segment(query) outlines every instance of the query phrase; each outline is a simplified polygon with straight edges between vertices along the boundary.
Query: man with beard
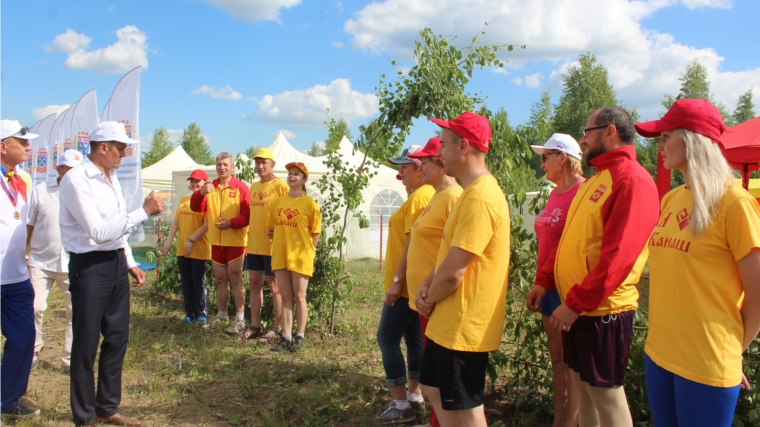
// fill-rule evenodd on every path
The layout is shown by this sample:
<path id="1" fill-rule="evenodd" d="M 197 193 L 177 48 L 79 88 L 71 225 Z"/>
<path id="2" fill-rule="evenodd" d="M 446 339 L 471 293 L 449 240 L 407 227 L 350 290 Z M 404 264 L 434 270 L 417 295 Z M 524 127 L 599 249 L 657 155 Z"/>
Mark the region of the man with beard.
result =
<path id="1" fill-rule="evenodd" d="M 623 387 L 624 377 L 629 357 L 632 327 L 639 296 L 636 287 L 648 257 L 647 241 L 658 220 L 659 204 L 655 184 L 648 172 L 637 163 L 633 143 L 635 133 L 634 124 L 625 110 L 619 107 L 606 107 L 591 113 L 579 144 L 585 149 L 583 161 L 598 170 L 581 185 L 569 209 L 565 228 L 555 254 L 554 271 L 543 271 L 538 274 L 555 275 L 550 280 L 536 280 L 541 286 L 534 287 L 525 299 L 537 305 L 546 293 L 546 288 L 555 283 L 563 302 L 551 316 L 551 324 L 562 332 L 565 362 L 571 368 L 573 379 L 580 393 L 579 420 L 581 426 L 633 426 Z"/>
<path id="2" fill-rule="evenodd" d="M 71 376 L 70 397 L 74 421 L 77 426 L 88 426 L 102 423 L 132 426 L 140 426 L 140 422 L 119 413 L 122 368 L 129 336 L 130 295 L 129 274 L 135 278 L 138 286 L 144 284 L 145 274 L 134 260 L 127 238 L 132 230 L 163 210 L 163 201 L 152 191 L 145 199 L 142 207 L 128 213 L 116 171 L 128 145 L 137 142 L 127 136 L 124 124 L 107 120 L 97 125 L 90 134 L 90 153 L 81 164 L 70 170 L 60 182 L 60 223 L 62 244 L 69 255 L 69 274 L 73 316 L 72 320 L 73 332 L 70 372 Z M 94 365 L 101 334 L 103 336 L 98 363 L 97 394 L 95 386 Z"/>

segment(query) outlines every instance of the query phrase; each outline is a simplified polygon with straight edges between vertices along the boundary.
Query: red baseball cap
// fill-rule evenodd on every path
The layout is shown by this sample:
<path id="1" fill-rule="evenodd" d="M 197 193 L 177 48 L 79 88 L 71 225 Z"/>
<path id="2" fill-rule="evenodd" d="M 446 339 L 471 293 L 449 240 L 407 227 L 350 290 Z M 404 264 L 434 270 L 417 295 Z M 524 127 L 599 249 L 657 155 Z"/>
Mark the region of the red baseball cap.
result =
<path id="1" fill-rule="evenodd" d="M 198 180 L 202 180 L 207 181 L 208 177 L 206 172 L 200 169 L 195 169 L 191 174 L 187 180 L 193 179 Z"/>
<path id="2" fill-rule="evenodd" d="M 434 137 L 430 138 L 422 150 L 414 153 L 407 154 L 407 157 L 413 158 L 432 157 L 440 157 L 438 154 L 440 147 L 440 137 Z"/>
<path id="3" fill-rule="evenodd" d="M 486 117 L 470 112 L 465 112 L 453 120 L 447 121 L 430 117 L 431 121 L 443 128 L 449 129 L 453 131 L 462 138 L 466 139 L 471 145 L 480 151 L 487 153 L 492 142 L 492 131 L 488 120 Z"/>
<path id="4" fill-rule="evenodd" d="M 679 128 L 683 128 L 705 136 L 720 144 L 720 138 L 726 127 L 722 120 L 719 110 L 707 100 L 697 99 L 683 99 L 675 102 L 662 118 L 658 120 L 635 124 L 636 131 L 642 136 L 648 138 L 658 137 L 662 132 Z"/>

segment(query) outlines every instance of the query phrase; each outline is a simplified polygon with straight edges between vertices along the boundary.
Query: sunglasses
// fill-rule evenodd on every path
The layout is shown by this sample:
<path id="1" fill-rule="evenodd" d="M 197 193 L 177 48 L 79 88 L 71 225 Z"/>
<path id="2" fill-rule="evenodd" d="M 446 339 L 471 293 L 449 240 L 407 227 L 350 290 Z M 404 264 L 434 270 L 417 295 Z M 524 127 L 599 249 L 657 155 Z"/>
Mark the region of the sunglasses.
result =
<path id="1" fill-rule="evenodd" d="M 28 128 L 29 127 L 22 127 L 19 131 L 10 136 L 3 139 L 4 140 L 16 136 L 23 136 L 29 133 L 30 132 Z"/>

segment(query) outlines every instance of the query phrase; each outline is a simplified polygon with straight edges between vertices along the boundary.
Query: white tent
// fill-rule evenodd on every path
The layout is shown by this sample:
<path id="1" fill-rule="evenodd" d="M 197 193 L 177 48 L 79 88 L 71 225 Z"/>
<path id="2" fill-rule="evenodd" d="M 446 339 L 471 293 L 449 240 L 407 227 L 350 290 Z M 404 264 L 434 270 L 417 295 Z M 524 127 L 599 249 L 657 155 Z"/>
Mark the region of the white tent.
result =
<path id="1" fill-rule="evenodd" d="M 168 192 L 172 192 L 172 179 L 173 171 L 189 169 L 192 171 L 198 167 L 197 163 L 188 155 L 180 145 L 175 148 L 172 152 L 159 161 L 147 167 L 142 169 L 143 193 L 146 194 L 153 190 L 160 192 L 164 191 Z"/>

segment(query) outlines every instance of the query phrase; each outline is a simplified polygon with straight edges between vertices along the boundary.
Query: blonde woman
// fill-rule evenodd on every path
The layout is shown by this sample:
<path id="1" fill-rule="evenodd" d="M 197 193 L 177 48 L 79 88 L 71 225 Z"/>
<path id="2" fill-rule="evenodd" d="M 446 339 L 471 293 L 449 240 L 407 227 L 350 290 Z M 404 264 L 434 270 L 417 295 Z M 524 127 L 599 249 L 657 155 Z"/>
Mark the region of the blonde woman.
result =
<path id="1" fill-rule="evenodd" d="M 582 175 L 581 152 L 579 144 L 569 135 L 556 133 L 542 146 L 531 146 L 534 152 L 542 156 L 541 166 L 546 175 L 546 179 L 556 185 L 550 194 L 546 206 L 536 219 L 534 228 L 538 243 L 538 271 L 536 276 L 537 284 L 542 280 L 547 280 L 547 276 L 541 271 L 547 271 L 553 274 L 554 268 L 554 258 L 549 255 L 557 249 L 566 222 L 568 211 L 581 183 L 585 181 Z M 552 366 L 552 377 L 554 400 L 554 416 L 553 427 L 576 427 L 578 423 L 578 412 L 579 394 L 572 382 L 570 370 L 563 360 L 563 345 L 561 332 L 551 326 L 550 319 L 553 313 L 561 304 L 559 293 L 556 289 L 548 290 L 540 303 L 531 303 L 533 298 L 527 298 L 528 309 L 535 312 L 541 312 L 544 328 L 546 332 Z"/>
<path id="2" fill-rule="evenodd" d="M 162 249 L 162 255 L 166 256 L 171 249 L 174 237 L 178 233 L 178 240 L 176 254 L 182 289 L 185 313 L 182 324 L 187 324 L 195 321 L 202 324 L 207 323 L 207 299 L 208 293 L 205 282 L 205 274 L 211 255 L 211 247 L 206 234 L 208 227 L 208 223 L 203 213 L 194 212 L 190 207 L 191 194 L 180 200 L 170 227 L 169 235 Z M 204 186 L 208 178 L 206 172 L 200 169 L 195 169 L 187 180 L 190 182 L 189 188 L 193 192 L 197 191 Z"/>
<path id="3" fill-rule="evenodd" d="M 677 100 L 661 120 L 636 124 L 637 133 L 645 137 L 660 137 L 657 147 L 666 168 L 679 170 L 685 178 L 685 184 L 668 192 L 661 202 L 660 220 L 649 239 L 650 274 L 649 333 L 645 348 L 645 365 L 648 397 L 654 423 L 658 426 L 696 426 L 731 427 L 740 388 L 750 387 L 742 373 L 742 354 L 756 337 L 760 328 L 760 209 L 757 203 L 745 190 L 734 184 L 732 172 L 720 150 L 720 138 L 725 128 L 718 109 L 705 100 Z"/>
<path id="4" fill-rule="evenodd" d="M 295 353 L 303 344 L 305 331 L 308 316 L 306 296 L 308 283 L 313 273 L 315 252 L 321 230 L 321 216 L 319 207 L 313 199 L 305 194 L 305 184 L 308 178 L 308 168 L 301 162 L 286 164 L 288 172 L 287 183 L 289 187 L 288 194 L 281 196 L 273 202 L 268 222 L 269 235 L 272 239 L 272 254 L 271 267 L 275 274 L 281 298 L 282 310 L 282 338 L 270 348 L 277 352 L 288 350 Z M 294 299 L 297 307 L 297 332 L 295 337 L 292 336 Z"/>

